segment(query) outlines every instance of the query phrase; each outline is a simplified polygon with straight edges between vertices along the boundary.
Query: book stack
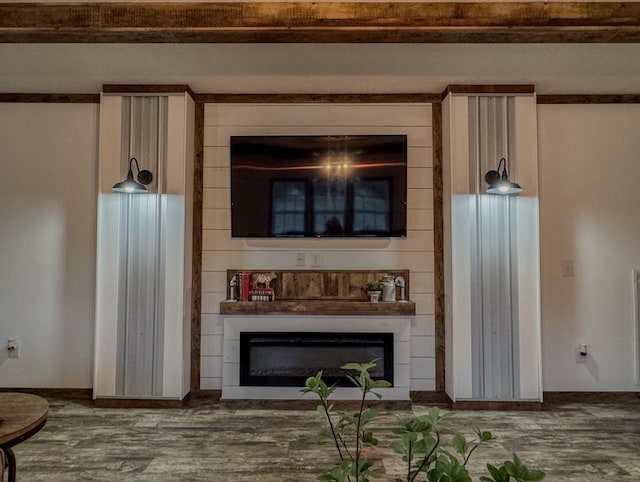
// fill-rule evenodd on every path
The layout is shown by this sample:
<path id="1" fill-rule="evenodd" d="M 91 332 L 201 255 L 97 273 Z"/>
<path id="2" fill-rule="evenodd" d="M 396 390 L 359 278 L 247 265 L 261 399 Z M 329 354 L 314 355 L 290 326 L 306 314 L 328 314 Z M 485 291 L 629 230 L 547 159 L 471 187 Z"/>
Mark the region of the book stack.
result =
<path id="1" fill-rule="evenodd" d="M 275 293 L 273 288 L 266 288 L 252 289 L 251 285 L 252 279 L 252 273 L 248 272 L 240 272 L 235 275 L 237 278 L 238 301 L 275 301 Z"/>
<path id="2" fill-rule="evenodd" d="M 267 289 L 262 289 L 250 290 L 249 295 L 249 301 L 274 301 L 275 297 L 274 294 L 274 290 L 271 288 L 265 288 Z"/>

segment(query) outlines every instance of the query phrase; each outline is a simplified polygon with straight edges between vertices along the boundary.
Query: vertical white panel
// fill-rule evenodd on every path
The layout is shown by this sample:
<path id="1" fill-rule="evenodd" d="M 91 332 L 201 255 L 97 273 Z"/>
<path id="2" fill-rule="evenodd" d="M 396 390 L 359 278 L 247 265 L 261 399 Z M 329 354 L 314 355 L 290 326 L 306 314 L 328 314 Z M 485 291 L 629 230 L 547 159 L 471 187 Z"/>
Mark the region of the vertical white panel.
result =
<path id="1" fill-rule="evenodd" d="M 478 102 L 487 107 L 486 115 L 480 124 L 480 130 L 470 138 L 468 96 L 452 94 L 443 103 L 444 177 L 446 342 L 447 354 L 446 389 L 453 401 L 481 396 L 473 392 L 472 324 L 471 307 L 473 290 L 489 288 L 485 302 L 494 303 L 487 312 L 484 306 L 482 316 L 489 324 L 482 328 L 481 348 L 485 351 L 481 359 L 476 356 L 476 362 L 488 365 L 476 368 L 477 376 L 490 386 L 489 392 L 482 395 L 487 398 L 537 400 L 541 398 L 540 367 L 540 340 L 539 235 L 537 201 L 536 109 L 534 96 L 482 99 Z M 490 198 L 481 193 L 486 186 L 476 180 L 489 168 L 485 163 L 495 157 L 496 164 L 500 157 L 508 157 L 510 175 L 517 173 L 517 181 L 526 189 L 523 197 L 510 199 Z M 484 274 L 473 277 L 471 253 L 479 249 L 475 256 L 483 258 Z M 476 144 L 474 157 L 487 160 L 470 166 L 471 143 Z M 506 221 L 510 226 L 507 237 L 498 234 L 498 229 Z M 499 250 L 493 254 L 482 251 L 482 243 Z M 509 254 L 504 257 L 497 253 L 506 249 Z M 480 229 L 477 237 L 472 229 Z M 504 343 L 510 344 L 505 352 Z"/>
<path id="2" fill-rule="evenodd" d="M 517 219 L 516 198 L 512 196 L 499 196 L 486 194 L 485 172 L 492 169 L 503 159 L 510 173 L 515 163 L 510 154 L 513 135 L 513 97 L 501 96 L 469 96 L 470 191 L 474 193 L 470 243 L 471 259 L 470 269 L 471 288 L 473 379 L 473 397 L 480 399 L 509 400 L 519 398 L 518 322 L 517 269 L 518 248 L 515 225 Z"/>
<path id="3" fill-rule="evenodd" d="M 100 122 L 99 170 L 98 179 L 99 184 L 98 205 L 97 240 L 96 297 L 94 384 L 94 397 L 114 394 L 116 385 L 116 362 L 118 299 L 118 270 L 119 262 L 117 249 L 119 236 L 119 194 L 112 192 L 112 185 L 120 180 L 120 161 L 122 97 L 102 95 L 101 99 Z"/>
<path id="4" fill-rule="evenodd" d="M 167 152 L 166 191 L 163 195 L 163 203 L 166 209 L 166 219 L 167 227 L 165 253 L 166 267 L 168 275 L 165 281 L 165 323 L 163 388 L 163 397 L 178 397 L 182 396 L 183 330 L 183 307 L 185 302 L 191 303 L 185 299 L 184 288 L 184 277 L 185 261 L 184 257 L 185 243 L 185 199 L 186 177 L 185 169 L 186 151 L 186 116 L 185 95 L 169 95 L 168 106 Z"/>
<path id="5" fill-rule="evenodd" d="M 123 98 L 123 109 L 121 115 L 122 134 L 120 172 L 120 178 L 124 178 L 129 168 L 129 160 L 133 157 L 138 161 L 140 168 L 149 169 L 154 175 L 153 182 L 147 186 L 149 193 L 142 195 L 118 195 L 121 205 L 119 250 L 120 254 L 118 337 L 116 387 L 116 396 L 160 396 L 162 392 L 163 352 L 159 348 L 163 341 L 164 293 L 165 266 L 163 250 L 166 227 L 164 210 L 158 189 L 162 190 L 164 183 L 165 147 L 166 99 L 158 96 L 133 96 Z M 134 173 L 137 174 L 137 166 L 133 165 Z"/>
<path id="6" fill-rule="evenodd" d="M 543 388 L 542 383 L 541 349 L 540 280 L 540 237 L 538 181 L 537 116 L 537 108 L 535 96 L 519 96 L 515 98 L 515 106 L 516 118 L 514 143 L 518 169 L 518 181 L 524 190 L 516 197 L 518 210 L 517 227 L 518 250 L 521 254 L 518 258 L 518 281 L 519 313 L 520 385 L 521 399 L 542 401 Z"/>
<path id="7" fill-rule="evenodd" d="M 103 96 L 103 118 L 101 122 L 101 151 L 100 160 L 102 197 L 100 212 L 104 214 L 98 233 L 100 239 L 98 284 L 104 293 L 97 308 L 96 349 L 96 379 L 94 397 L 126 396 L 182 398 L 188 393 L 190 378 L 190 312 L 192 201 L 185 203 L 186 196 L 192 196 L 193 182 L 193 118 L 195 111 L 193 101 L 184 94 L 161 96 L 133 96 L 130 101 L 131 111 L 123 112 L 123 98 L 117 95 Z M 155 179 L 148 187 L 151 194 L 127 195 L 111 193 L 111 186 L 122 177 L 122 170 L 131 155 L 140 157 L 141 169 L 151 169 Z M 116 324 L 118 309 L 124 313 L 120 352 Z M 115 370 L 119 363 L 123 376 L 122 389 L 118 391 Z M 127 286 L 118 291 L 118 269 L 123 270 Z M 120 234 L 132 212 L 136 215 L 129 224 L 126 239 Z M 118 241 L 125 246 L 118 255 Z M 123 143 L 124 134 L 130 140 Z"/>
<path id="8" fill-rule="evenodd" d="M 195 144 L 195 103 L 191 96 L 185 93 L 185 164 L 184 168 L 185 174 L 185 220 L 184 231 L 185 235 L 184 246 L 184 279 L 183 320 L 183 359 L 182 390 L 181 399 L 191 390 L 191 325 L 192 275 L 193 239 L 193 207 Z"/>
<path id="9" fill-rule="evenodd" d="M 470 270 L 470 218 L 473 206 L 473 197 L 469 192 L 469 142 L 461 142 L 460 139 L 468 139 L 468 102 L 466 96 L 450 95 L 450 118 L 447 122 L 450 126 L 451 160 L 451 193 L 450 197 L 451 209 L 451 255 L 452 288 L 450 296 L 451 302 L 452 329 L 451 334 L 453 342 L 453 395 L 452 400 L 472 397 L 471 318 L 471 290 L 469 274 Z"/>

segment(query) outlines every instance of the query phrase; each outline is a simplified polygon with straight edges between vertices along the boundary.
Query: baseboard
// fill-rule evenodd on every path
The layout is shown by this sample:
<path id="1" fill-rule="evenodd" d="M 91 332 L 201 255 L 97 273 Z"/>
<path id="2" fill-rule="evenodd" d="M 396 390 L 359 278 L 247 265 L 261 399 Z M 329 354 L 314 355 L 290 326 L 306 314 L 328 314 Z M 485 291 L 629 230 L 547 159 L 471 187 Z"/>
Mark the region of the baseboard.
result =
<path id="1" fill-rule="evenodd" d="M 100 408 L 149 408 L 153 409 L 172 408 L 183 408 L 189 401 L 191 397 L 190 392 L 182 399 L 164 399 L 142 398 L 109 398 L 111 397 L 97 398 L 94 401 L 94 406 Z"/>
<path id="2" fill-rule="evenodd" d="M 466 400 L 462 401 L 451 402 L 450 409 L 457 410 L 480 410 L 503 411 L 541 411 L 544 405 L 540 402 L 516 401 L 479 401 Z"/>
<path id="3" fill-rule="evenodd" d="M 640 403 L 640 392 L 580 392 L 558 391 L 545 391 L 543 394 L 544 405 L 558 405 L 572 403 L 585 403 L 589 404 L 610 403 Z"/>
<path id="4" fill-rule="evenodd" d="M 453 401 L 449 396 L 445 394 L 448 402 L 451 409 L 456 410 L 481 410 L 504 411 L 538 411 L 542 410 L 543 406 L 542 402 L 532 401 L 501 401 L 479 400 L 471 400 Z"/>
<path id="5" fill-rule="evenodd" d="M 221 397 L 221 390 L 191 390 L 191 402 L 198 401 L 202 401 L 219 402 Z"/>
<path id="6" fill-rule="evenodd" d="M 314 411 L 320 402 L 319 400 L 259 400 L 237 399 L 226 399 L 220 401 L 220 405 L 226 408 L 237 409 L 254 409 L 277 410 L 305 410 Z M 381 410 L 411 410 L 413 403 L 409 400 L 366 400 L 365 406 Z M 360 400 L 330 400 L 336 410 L 358 410 L 360 406 Z"/>
<path id="7" fill-rule="evenodd" d="M 442 408 L 449 407 L 449 403 L 447 399 L 446 393 L 443 391 L 411 391 L 410 394 L 411 401 L 415 404 L 428 405 L 438 406 Z"/>
<path id="8" fill-rule="evenodd" d="M 54 398 L 68 400 L 91 400 L 93 391 L 91 388 L 20 388 L 0 387 L 0 392 L 11 392 L 28 393 L 40 396 L 46 398 Z"/>

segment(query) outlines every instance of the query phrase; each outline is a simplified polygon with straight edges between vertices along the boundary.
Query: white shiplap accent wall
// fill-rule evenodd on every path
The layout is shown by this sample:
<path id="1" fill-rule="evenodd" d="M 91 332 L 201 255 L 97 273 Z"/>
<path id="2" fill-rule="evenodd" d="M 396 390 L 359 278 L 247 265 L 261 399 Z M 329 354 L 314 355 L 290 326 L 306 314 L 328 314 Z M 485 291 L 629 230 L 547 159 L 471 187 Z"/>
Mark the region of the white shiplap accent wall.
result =
<path id="1" fill-rule="evenodd" d="M 226 296 L 226 269 L 411 269 L 411 299 L 416 302 L 416 316 L 412 324 L 411 351 L 411 390 L 435 390 L 433 211 L 432 172 L 432 117 L 430 104 L 206 104 L 204 138 L 203 257 L 202 290 L 201 389 L 221 389 L 222 375 L 223 322 L 219 312 L 219 304 Z M 339 240 L 313 239 L 263 240 L 230 239 L 229 137 L 233 135 L 314 135 L 374 134 L 406 134 L 408 138 L 408 231 L 406 239 Z M 296 256 L 298 252 L 322 253 L 322 267 L 295 267 Z"/>

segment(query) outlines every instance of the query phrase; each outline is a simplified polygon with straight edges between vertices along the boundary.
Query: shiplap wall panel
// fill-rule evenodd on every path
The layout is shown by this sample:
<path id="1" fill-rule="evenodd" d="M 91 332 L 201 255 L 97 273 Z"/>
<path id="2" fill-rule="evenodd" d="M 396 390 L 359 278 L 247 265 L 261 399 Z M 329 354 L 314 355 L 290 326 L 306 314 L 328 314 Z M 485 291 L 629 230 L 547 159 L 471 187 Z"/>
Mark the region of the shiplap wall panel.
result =
<path id="1" fill-rule="evenodd" d="M 407 209 L 407 229 L 412 231 L 427 230 L 433 230 L 433 209 Z"/>
<path id="2" fill-rule="evenodd" d="M 382 103 L 366 105 L 364 109 L 362 104 L 319 104 L 309 103 L 272 105 L 265 108 L 265 104 L 255 103 L 245 104 L 227 104 L 211 105 L 205 111 L 205 126 L 301 126 L 316 127 L 321 126 L 336 127 L 351 126 L 360 127 L 373 125 L 378 126 L 424 126 L 426 118 L 431 126 L 432 109 L 430 104 L 402 104 L 402 116 L 397 116 L 398 104 L 386 104 Z M 313 116 L 308 115 L 313 111 Z"/>
<path id="3" fill-rule="evenodd" d="M 413 321 L 412 326 L 412 336 L 435 336 L 435 315 L 416 315 Z"/>
<path id="4" fill-rule="evenodd" d="M 220 389 L 222 381 L 222 344 L 223 325 L 218 305 L 226 296 L 226 270 L 231 268 L 252 270 L 275 269 L 295 269 L 296 252 L 321 253 L 323 266 L 315 268 L 308 265 L 299 269 L 411 269 L 411 299 L 415 301 L 417 314 L 412 321 L 411 390 L 435 390 L 435 361 L 433 203 L 433 154 L 432 149 L 431 104 L 206 104 L 205 109 L 203 219 L 203 250 L 201 344 L 201 389 Z M 233 135 L 347 135 L 352 134 L 407 134 L 408 144 L 407 239 L 232 239 L 230 234 L 229 137 Z"/>
<path id="5" fill-rule="evenodd" d="M 407 193 L 407 206 L 408 210 L 415 209 L 433 209 L 433 188 L 408 188 Z"/>
<path id="6" fill-rule="evenodd" d="M 230 228 L 225 229 L 203 229 L 203 250 L 210 251 L 216 250 L 233 251 L 257 250 L 264 251 L 264 245 L 256 245 L 252 246 L 243 239 L 230 237 Z M 417 230 L 410 236 L 405 239 L 397 239 L 391 240 L 385 248 L 386 250 L 397 251 L 433 251 L 434 247 L 433 231 Z M 317 240 L 315 244 L 321 249 L 339 249 L 341 252 L 346 251 L 362 251 L 363 244 L 354 244 L 333 248 L 330 246 L 323 245 L 322 240 Z M 271 247 L 270 249 L 285 250 L 289 250 L 293 247 L 300 246 L 299 242 L 291 246 L 284 243 L 280 246 Z"/>
<path id="7" fill-rule="evenodd" d="M 356 250 L 350 251 L 322 251 L 323 263 L 318 269 L 330 269 L 379 270 L 410 268 L 413 272 L 428 272 L 433 273 L 433 252 L 422 251 L 410 252 L 379 250 Z M 262 270 L 295 268 L 295 252 L 320 251 L 322 250 L 316 249 L 309 250 L 302 245 L 298 248 L 290 250 L 245 250 L 241 251 L 213 250 L 203 251 L 203 271 L 218 271 L 222 272 L 229 268 L 248 270 Z M 305 269 L 311 268 L 306 265 Z"/>
<path id="8" fill-rule="evenodd" d="M 230 230 L 230 214 L 229 209 L 217 208 L 204 208 L 203 211 L 203 229 L 217 229 Z"/>
<path id="9" fill-rule="evenodd" d="M 223 209 L 230 210 L 230 188 L 223 189 L 209 188 L 203 188 L 203 209 L 212 208 L 219 209 Z"/>
<path id="10" fill-rule="evenodd" d="M 210 146 L 204 148 L 203 167 L 208 168 L 223 167 L 228 168 L 229 164 L 230 150 L 229 146 Z M 418 167 L 433 167 L 432 147 L 414 146 L 407 149 L 407 160 L 409 168 Z"/>
<path id="11" fill-rule="evenodd" d="M 204 141 L 204 146 L 230 146 L 230 136 L 287 135 L 349 135 L 406 134 L 410 145 L 414 147 L 432 147 L 432 131 L 431 126 L 365 126 L 355 127 L 333 126 L 305 126 L 295 125 L 273 126 L 239 126 L 227 125 L 225 126 L 205 126 Z M 369 119 L 374 122 L 377 119 Z"/>

